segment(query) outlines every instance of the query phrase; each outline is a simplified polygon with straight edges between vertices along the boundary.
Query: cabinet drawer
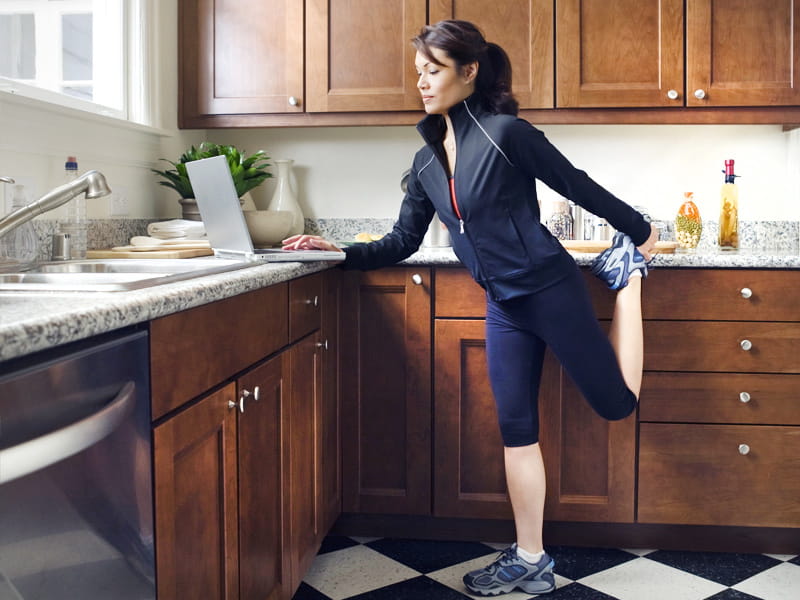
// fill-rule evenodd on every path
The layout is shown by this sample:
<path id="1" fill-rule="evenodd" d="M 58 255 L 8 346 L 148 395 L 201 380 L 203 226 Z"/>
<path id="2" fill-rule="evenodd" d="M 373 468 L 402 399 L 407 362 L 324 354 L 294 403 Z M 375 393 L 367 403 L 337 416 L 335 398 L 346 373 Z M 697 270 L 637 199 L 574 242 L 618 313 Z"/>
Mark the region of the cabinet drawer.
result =
<path id="1" fill-rule="evenodd" d="M 484 291 L 472 278 L 464 267 L 456 268 L 437 268 L 435 274 L 435 317 L 440 318 L 485 318 L 486 312 L 486 296 Z M 600 319 L 608 319 L 612 317 L 615 299 L 615 293 L 610 291 L 599 280 L 584 269 L 583 272 L 596 313 Z"/>
<path id="2" fill-rule="evenodd" d="M 645 358 L 644 370 L 671 371 L 763 373 L 800 373 L 800 354 L 797 349 L 800 338 L 800 323 L 656 321 L 646 321 L 644 328 Z"/>
<path id="3" fill-rule="evenodd" d="M 224 381 L 287 344 L 287 283 L 282 283 L 156 319 L 150 322 L 152 418 L 156 419 Z"/>
<path id="4" fill-rule="evenodd" d="M 670 424 L 642 423 L 640 429 L 638 520 L 643 523 L 787 527 L 800 527 L 800 427 Z"/>
<path id="5" fill-rule="evenodd" d="M 800 287 L 800 271 L 709 269 L 655 269 L 643 288 L 643 314 L 645 319 L 764 321 L 800 321 L 800 304 L 797 300 L 796 290 Z"/>
<path id="6" fill-rule="evenodd" d="M 321 319 L 322 283 L 323 279 L 320 273 L 289 281 L 289 339 L 293 342 L 310 333 L 320 327 Z"/>
<path id="7" fill-rule="evenodd" d="M 800 403 L 796 390 L 800 389 L 800 376 L 785 374 L 715 373 L 677 373 L 647 372 L 644 376 L 640 398 L 639 415 L 640 421 L 696 423 L 719 423 L 800 425 Z"/>

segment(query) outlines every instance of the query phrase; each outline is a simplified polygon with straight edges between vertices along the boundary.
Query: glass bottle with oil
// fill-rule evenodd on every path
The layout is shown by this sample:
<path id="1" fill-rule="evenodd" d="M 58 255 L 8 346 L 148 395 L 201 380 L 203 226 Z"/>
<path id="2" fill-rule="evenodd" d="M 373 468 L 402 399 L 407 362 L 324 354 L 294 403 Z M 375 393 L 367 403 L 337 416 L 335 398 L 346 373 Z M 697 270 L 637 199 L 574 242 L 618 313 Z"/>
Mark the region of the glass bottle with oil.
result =
<path id="1" fill-rule="evenodd" d="M 725 181 L 721 189 L 721 198 L 720 211 L 718 244 L 721 249 L 726 250 L 734 250 L 739 248 L 738 221 L 738 189 L 735 183 L 735 178 L 739 176 L 734 174 L 734 159 L 725 160 Z"/>

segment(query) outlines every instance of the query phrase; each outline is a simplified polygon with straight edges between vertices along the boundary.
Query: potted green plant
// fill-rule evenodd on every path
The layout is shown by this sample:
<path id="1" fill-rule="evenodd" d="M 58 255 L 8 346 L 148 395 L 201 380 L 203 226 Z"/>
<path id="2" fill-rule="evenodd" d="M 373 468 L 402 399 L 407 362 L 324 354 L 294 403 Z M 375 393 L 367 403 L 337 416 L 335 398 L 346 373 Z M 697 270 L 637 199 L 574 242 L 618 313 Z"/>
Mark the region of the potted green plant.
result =
<path id="1" fill-rule="evenodd" d="M 193 146 L 181 155 L 176 163 L 167 159 L 160 159 L 172 164 L 174 168 L 164 170 L 150 169 L 165 180 L 157 183 L 175 190 L 179 195 L 184 219 L 201 220 L 194 198 L 194 193 L 184 164 L 193 161 L 221 155 L 226 157 L 231 171 L 237 195 L 240 199 L 248 192 L 273 175 L 265 169 L 271 165 L 266 162 L 269 158 L 261 149 L 250 156 L 231 145 L 220 145 L 209 142 L 202 142 L 197 148 Z"/>

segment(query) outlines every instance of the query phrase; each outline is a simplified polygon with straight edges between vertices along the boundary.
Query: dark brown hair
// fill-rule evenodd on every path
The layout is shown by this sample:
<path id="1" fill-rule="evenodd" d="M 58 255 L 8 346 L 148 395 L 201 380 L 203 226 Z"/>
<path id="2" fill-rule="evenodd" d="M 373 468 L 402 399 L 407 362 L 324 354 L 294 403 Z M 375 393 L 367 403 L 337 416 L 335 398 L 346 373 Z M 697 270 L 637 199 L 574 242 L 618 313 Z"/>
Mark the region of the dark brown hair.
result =
<path id="1" fill-rule="evenodd" d="M 486 109 L 494 113 L 517 115 L 519 106 L 511 91 L 512 73 L 510 62 L 506 53 L 499 45 L 487 42 L 482 33 L 474 24 L 461 20 L 444 20 L 435 24 L 423 27 L 419 35 L 412 39 L 412 43 L 421 54 L 434 63 L 442 65 L 433 55 L 431 49 L 437 48 L 445 52 L 454 62 L 459 71 L 469 64 L 478 62 L 478 72 L 475 89 Z"/>

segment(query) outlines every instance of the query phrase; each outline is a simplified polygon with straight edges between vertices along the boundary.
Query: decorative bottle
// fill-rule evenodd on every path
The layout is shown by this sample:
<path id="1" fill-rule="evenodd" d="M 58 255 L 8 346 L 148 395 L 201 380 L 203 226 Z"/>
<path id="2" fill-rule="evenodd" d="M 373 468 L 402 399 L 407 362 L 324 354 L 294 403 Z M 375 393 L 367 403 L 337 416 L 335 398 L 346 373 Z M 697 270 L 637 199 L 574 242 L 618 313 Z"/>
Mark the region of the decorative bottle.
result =
<path id="1" fill-rule="evenodd" d="M 279 211 L 289 211 L 293 213 L 292 223 L 288 236 L 304 233 L 304 216 L 300 207 L 297 201 L 296 196 L 291 184 L 293 159 L 277 159 L 274 161 L 278 168 L 278 174 L 275 191 L 268 206 L 268 210 Z"/>
<path id="2" fill-rule="evenodd" d="M 546 222 L 546 226 L 555 237 L 560 240 L 569 240 L 573 239 L 573 217 L 571 216 L 568 202 L 564 199 L 556 199 L 553 203 L 553 212 Z"/>
<path id="3" fill-rule="evenodd" d="M 67 218 L 66 223 L 61 225 L 61 233 L 70 233 L 70 239 L 71 257 L 81 259 L 86 257 L 87 243 L 87 225 L 86 202 L 85 194 L 80 194 L 67 203 Z M 75 156 L 69 156 L 65 164 L 65 183 L 69 183 L 75 180 L 78 174 L 78 165 Z"/>
<path id="4" fill-rule="evenodd" d="M 698 209 L 693 200 L 693 192 L 684 192 L 684 201 L 679 209 L 675 219 L 675 224 L 676 240 L 682 248 L 692 249 L 697 247 L 702 233 L 702 220 Z"/>
<path id="5" fill-rule="evenodd" d="M 719 226 L 718 244 L 721 249 L 739 249 L 738 223 L 738 189 L 735 183 L 735 178 L 739 176 L 734 174 L 734 159 L 725 160 L 725 181 L 721 189 L 721 196 Z"/>

